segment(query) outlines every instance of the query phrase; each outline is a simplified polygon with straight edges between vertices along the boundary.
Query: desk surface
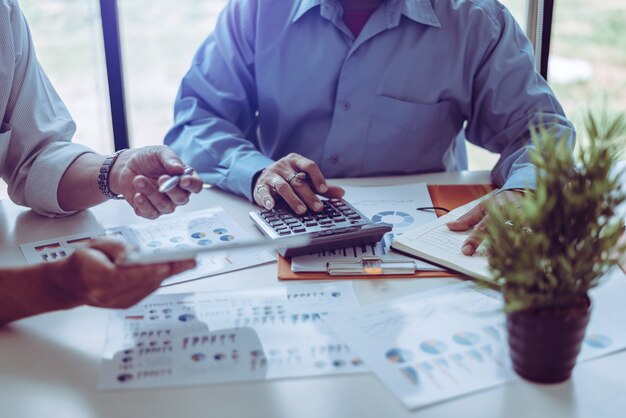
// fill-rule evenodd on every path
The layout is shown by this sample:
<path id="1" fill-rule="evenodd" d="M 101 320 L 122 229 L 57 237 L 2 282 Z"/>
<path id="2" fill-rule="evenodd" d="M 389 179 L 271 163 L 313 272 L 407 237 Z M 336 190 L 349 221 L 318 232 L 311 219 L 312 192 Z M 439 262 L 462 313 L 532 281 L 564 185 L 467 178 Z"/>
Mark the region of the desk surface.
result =
<path id="1" fill-rule="evenodd" d="M 312 417 L 447 417 L 588 417 L 616 417 L 626 410 L 625 352 L 578 365 L 571 380 L 558 385 L 536 385 L 520 380 L 498 387 L 413 412 L 408 411 L 372 374 L 351 376 L 294 379 L 265 382 L 226 384 L 124 392 L 98 392 L 96 388 L 108 315 L 105 309 L 82 307 L 70 311 L 56 312 L 22 320 L 0 330 L 0 416 L 9 418 L 36 417 L 90 418 L 95 417 L 265 417 L 277 418 Z M 49 220 L 4 200 L 0 204 L 0 266 L 25 264 L 18 244 L 126 223 L 142 222 L 124 202 L 112 201 L 65 219 Z M 243 289 L 281 285 L 276 278 L 276 263 L 161 289 L 162 293 Z M 455 283 L 456 279 L 396 280 L 354 281 L 355 292 L 362 304 Z M 205 190 L 176 212 L 183 213 L 220 205 L 242 226 L 253 228 L 247 214 L 252 206 L 247 202 L 217 190 Z M 340 185 L 376 185 L 424 182 L 439 184 L 488 182 L 488 174 L 464 172 L 390 178 L 340 180 Z"/>

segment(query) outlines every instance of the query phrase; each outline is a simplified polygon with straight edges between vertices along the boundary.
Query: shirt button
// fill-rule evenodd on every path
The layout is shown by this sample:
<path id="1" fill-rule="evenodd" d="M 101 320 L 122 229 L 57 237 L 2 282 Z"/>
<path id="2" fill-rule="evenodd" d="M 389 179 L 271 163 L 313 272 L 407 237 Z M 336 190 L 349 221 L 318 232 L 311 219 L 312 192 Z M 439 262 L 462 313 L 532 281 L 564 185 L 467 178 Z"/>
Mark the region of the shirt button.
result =
<path id="1" fill-rule="evenodd" d="M 347 111 L 351 109 L 351 103 L 349 101 L 345 101 L 341 104 L 341 108 L 345 111 Z"/>
<path id="2" fill-rule="evenodd" d="M 335 154 L 331 156 L 330 155 L 329 162 L 332 164 L 337 164 L 339 161 L 339 156 Z"/>

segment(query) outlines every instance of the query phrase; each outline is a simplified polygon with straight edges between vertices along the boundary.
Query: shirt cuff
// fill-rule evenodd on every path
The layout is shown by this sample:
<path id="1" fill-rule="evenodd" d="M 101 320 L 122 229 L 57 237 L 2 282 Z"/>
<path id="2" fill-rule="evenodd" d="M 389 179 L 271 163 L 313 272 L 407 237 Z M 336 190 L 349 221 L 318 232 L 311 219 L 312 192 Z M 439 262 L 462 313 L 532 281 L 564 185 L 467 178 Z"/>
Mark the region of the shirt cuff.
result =
<path id="1" fill-rule="evenodd" d="M 249 201 L 253 202 L 252 189 L 253 185 L 252 182 L 255 174 L 274 163 L 273 160 L 259 152 L 254 152 L 240 158 L 235 161 L 228 171 L 227 178 L 227 187 L 232 191 L 247 198 Z"/>
<path id="2" fill-rule="evenodd" d="M 94 151 L 87 147 L 79 144 L 64 142 L 53 142 L 44 149 L 31 166 L 26 182 L 25 189 L 25 197 L 26 205 L 38 213 L 47 217 L 64 216 L 76 213 L 66 211 L 61 208 L 58 201 L 58 188 L 62 177 L 71 164 L 80 156 L 87 153 L 93 153 Z"/>
<path id="3" fill-rule="evenodd" d="M 536 167 L 533 165 L 528 165 L 516 169 L 511 173 L 501 188 L 502 191 L 512 189 L 523 189 L 536 190 Z"/>

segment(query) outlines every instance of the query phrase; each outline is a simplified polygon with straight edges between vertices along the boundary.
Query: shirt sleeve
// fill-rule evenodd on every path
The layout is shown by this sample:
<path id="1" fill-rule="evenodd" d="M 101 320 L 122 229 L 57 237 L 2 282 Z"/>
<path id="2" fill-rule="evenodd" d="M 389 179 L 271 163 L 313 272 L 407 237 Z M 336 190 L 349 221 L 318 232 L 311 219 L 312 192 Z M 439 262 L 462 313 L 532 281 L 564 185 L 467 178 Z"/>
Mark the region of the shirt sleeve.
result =
<path id="1" fill-rule="evenodd" d="M 563 110 L 549 86 L 534 67 L 534 58 L 530 42 L 514 19 L 505 8 L 498 6 L 493 13 L 487 13 L 491 24 L 484 26 L 490 28 L 490 41 L 473 81 L 473 92 L 472 109 L 465 134 L 469 141 L 500 155 L 500 159 L 492 170 L 492 180 L 497 186 L 507 189 L 528 187 L 534 189 L 536 185 L 535 167 L 530 162 L 529 151 L 532 147 L 531 132 L 534 127 L 542 127 L 554 133 L 556 138 L 565 138 L 573 149 L 575 138 L 575 128 L 566 118 Z"/>
<path id="2" fill-rule="evenodd" d="M 256 11 L 256 1 L 232 0 L 219 16 L 215 30 L 206 40 L 197 53 L 190 69 L 183 79 L 175 103 L 175 124 L 165 137 L 165 143 L 180 155 L 181 159 L 198 170 L 203 180 L 216 186 L 252 200 L 252 180 L 255 174 L 272 163 L 272 160 L 259 151 L 256 137 L 257 121 L 257 106 L 256 83 L 254 72 L 254 26 Z"/>
<path id="3" fill-rule="evenodd" d="M 9 81 L 8 86 L 2 81 L 2 88 L 7 95 L 0 94 L 0 115 L 2 115 L 2 125 L 0 129 L 0 149 L 5 149 L 0 154 L 0 167 L 3 179 L 7 182 L 9 195 L 14 202 L 30 207 L 37 212 L 46 216 L 66 215 L 71 213 L 63 210 L 59 205 L 57 195 L 59 183 L 64 173 L 77 157 L 92 150 L 87 147 L 69 142 L 75 131 L 74 122 L 37 61 L 30 33 L 23 15 L 15 1 L 2 1 L 0 15 L 0 39 L 2 46 L 0 61 Z"/>

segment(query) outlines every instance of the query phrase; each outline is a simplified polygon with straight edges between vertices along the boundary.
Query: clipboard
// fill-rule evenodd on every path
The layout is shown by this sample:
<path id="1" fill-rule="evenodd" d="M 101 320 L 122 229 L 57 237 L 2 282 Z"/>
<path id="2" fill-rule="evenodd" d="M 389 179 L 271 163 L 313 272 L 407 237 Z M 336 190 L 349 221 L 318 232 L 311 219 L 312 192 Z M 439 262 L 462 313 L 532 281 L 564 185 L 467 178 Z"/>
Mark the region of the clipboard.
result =
<path id="1" fill-rule="evenodd" d="M 342 279 L 353 280 L 357 279 L 406 278 L 425 278 L 456 277 L 460 274 L 447 271 L 411 271 L 407 263 L 383 262 L 375 257 L 365 257 L 358 262 L 354 263 L 343 262 L 342 264 L 336 263 L 329 267 L 329 272 L 317 272 L 295 273 L 291 270 L 291 260 L 278 255 L 278 280 L 337 280 Z M 428 185 L 428 190 L 434 207 L 441 207 L 451 210 L 470 202 L 494 190 L 494 186 L 482 184 L 473 184 L 469 185 Z M 438 216 L 444 215 L 442 211 L 436 210 Z"/>

